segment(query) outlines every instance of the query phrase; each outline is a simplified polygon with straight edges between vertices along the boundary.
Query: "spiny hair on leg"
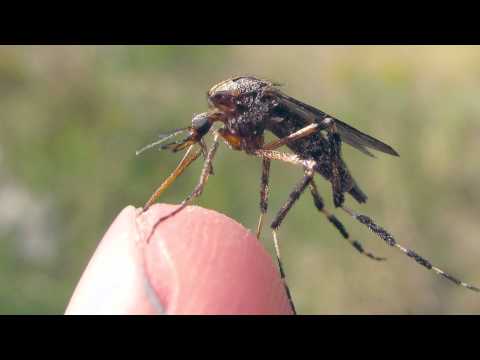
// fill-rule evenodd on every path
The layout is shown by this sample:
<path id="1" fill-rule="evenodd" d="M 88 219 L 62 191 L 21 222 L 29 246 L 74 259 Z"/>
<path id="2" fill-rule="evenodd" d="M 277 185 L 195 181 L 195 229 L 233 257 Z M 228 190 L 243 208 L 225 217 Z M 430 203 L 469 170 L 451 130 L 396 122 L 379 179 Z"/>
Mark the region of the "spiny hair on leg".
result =
<path id="1" fill-rule="evenodd" d="M 315 182 L 312 180 L 309 185 L 310 185 L 310 190 L 313 200 L 315 206 L 327 219 L 337 230 L 345 240 L 347 240 L 359 253 L 363 254 L 373 260 L 382 261 L 386 260 L 386 258 L 377 256 L 369 252 L 367 252 L 359 241 L 350 239 L 350 236 L 342 222 L 325 208 L 323 199 L 320 195 L 316 186 Z"/>
<path id="2" fill-rule="evenodd" d="M 480 292 L 480 288 L 477 287 L 464 282 L 456 278 L 435 266 L 428 260 L 418 254 L 418 253 L 399 244 L 389 232 L 375 223 L 373 219 L 365 215 L 359 214 L 342 205 L 342 209 L 358 221 L 366 226 L 374 233 L 382 239 L 389 245 L 397 248 L 418 263 L 429 270 L 431 270 L 443 277 L 458 285 L 477 292 Z"/>

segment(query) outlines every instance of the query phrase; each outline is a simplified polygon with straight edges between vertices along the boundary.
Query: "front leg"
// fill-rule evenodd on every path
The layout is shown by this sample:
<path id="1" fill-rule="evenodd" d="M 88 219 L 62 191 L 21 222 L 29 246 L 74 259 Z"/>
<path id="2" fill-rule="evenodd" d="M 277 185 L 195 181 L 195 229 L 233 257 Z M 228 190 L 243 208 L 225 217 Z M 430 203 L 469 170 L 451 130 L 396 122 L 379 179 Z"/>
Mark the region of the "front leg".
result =
<path id="1" fill-rule="evenodd" d="M 202 138 L 199 143 L 201 147 L 203 155 L 205 159 L 208 157 L 208 149 L 204 139 Z M 213 166 L 214 165 L 210 164 L 209 174 L 212 175 L 214 175 Z"/>
<path id="2" fill-rule="evenodd" d="M 202 170 L 197 186 L 194 189 L 181 203 L 177 208 L 170 213 L 162 217 L 157 221 L 156 225 L 165 220 L 173 216 L 185 208 L 194 198 L 199 197 L 202 193 L 205 185 L 211 172 L 213 159 L 217 151 L 219 144 L 219 136 L 218 132 L 214 132 L 214 140 L 212 145 L 210 149 L 207 154 Z M 201 153 L 201 151 L 197 151 L 197 158 Z"/>

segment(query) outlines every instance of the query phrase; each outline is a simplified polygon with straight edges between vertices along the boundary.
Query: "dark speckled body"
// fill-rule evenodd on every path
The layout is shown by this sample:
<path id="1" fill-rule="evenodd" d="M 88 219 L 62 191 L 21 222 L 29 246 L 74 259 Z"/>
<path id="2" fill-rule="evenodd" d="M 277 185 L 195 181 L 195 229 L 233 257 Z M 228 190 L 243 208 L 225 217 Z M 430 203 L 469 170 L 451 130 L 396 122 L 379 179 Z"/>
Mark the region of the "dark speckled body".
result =
<path id="1" fill-rule="evenodd" d="M 242 137 L 245 151 L 256 148 L 258 144 L 262 142 L 257 139 L 262 138 L 265 130 L 269 131 L 279 138 L 285 137 L 309 125 L 307 120 L 299 114 L 292 111 L 277 101 L 277 99 L 269 93 L 264 92 L 265 89 L 272 89 L 273 83 L 251 77 L 241 77 L 227 80 L 213 87 L 208 93 L 209 99 L 213 96 L 217 96 L 215 100 L 215 106 L 220 108 L 227 114 L 225 126 L 232 134 Z M 332 182 L 332 157 L 328 138 L 319 131 L 304 138 L 299 139 L 286 145 L 297 155 L 306 159 L 314 159 L 317 163 L 315 170 L 327 180 Z M 356 184 L 343 160 L 340 161 L 340 188 L 342 192 L 348 192 L 360 203 L 365 202 L 367 197 Z M 235 94 L 227 99 L 226 94 Z M 224 93 L 225 99 L 220 98 Z"/>

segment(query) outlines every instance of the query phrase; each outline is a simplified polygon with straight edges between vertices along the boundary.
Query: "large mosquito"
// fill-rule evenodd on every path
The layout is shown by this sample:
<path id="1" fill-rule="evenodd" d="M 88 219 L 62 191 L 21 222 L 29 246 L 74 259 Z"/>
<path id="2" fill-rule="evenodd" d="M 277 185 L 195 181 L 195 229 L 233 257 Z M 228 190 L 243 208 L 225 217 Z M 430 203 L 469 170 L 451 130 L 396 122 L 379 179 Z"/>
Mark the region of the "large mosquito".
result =
<path id="1" fill-rule="evenodd" d="M 325 202 L 318 192 L 314 177 L 316 172 L 331 183 L 334 207 L 341 209 L 358 221 L 366 226 L 389 245 L 397 248 L 420 264 L 458 285 L 480 293 L 480 289 L 457 279 L 432 264 L 414 251 L 399 244 L 390 233 L 375 223 L 370 217 L 355 212 L 344 205 L 346 192 L 359 203 L 365 203 L 367 198 L 350 173 L 341 155 L 342 140 L 367 155 L 373 156 L 369 148 L 395 156 L 400 156 L 392 147 L 358 130 L 320 110 L 284 94 L 275 83 L 250 76 L 240 76 L 223 81 L 213 86 L 207 93 L 209 111 L 193 117 L 191 126 L 176 130 L 140 150 L 136 154 L 155 146 L 175 152 L 186 149 L 186 153 L 174 171 L 158 188 L 142 209 L 146 211 L 189 165 L 202 155 L 205 159 L 198 184 L 174 211 L 158 220 L 158 223 L 174 215 L 183 209 L 195 198 L 200 196 L 209 177 L 213 172 L 212 164 L 221 138 L 232 150 L 238 150 L 262 159 L 262 170 L 260 192 L 260 214 L 256 234 L 259 239 L 268 205 L 270 164 L 273 159 L 302 167 L 305 174 L 296 185 L 270 225 L 273 235 L 274 246 L 279 270 L 292 311 L 296 313 L 294 304 L 287 284 L 281 259 L 277 232 L 285 217 L 308 186 L 314 205 L 356 250 L 374 260 L 385 260 L 365 250 L 359 242 L 351 239 L 344 225 L 325 206 Z M 263 142 L 265 130 L 273 133 L 278 139 L 268 143 Z M 213 133 L 213 143 L 209 149 L 203 138 L 209 132 Z M 188 137 L 177 141 L 166 143 L 169 139 L 188 132 Z M 277 151 L 283 146 L 287 146 L 293 153 Z M 220 127 L 215 129 L 214 123 L 220 123 Z"/>

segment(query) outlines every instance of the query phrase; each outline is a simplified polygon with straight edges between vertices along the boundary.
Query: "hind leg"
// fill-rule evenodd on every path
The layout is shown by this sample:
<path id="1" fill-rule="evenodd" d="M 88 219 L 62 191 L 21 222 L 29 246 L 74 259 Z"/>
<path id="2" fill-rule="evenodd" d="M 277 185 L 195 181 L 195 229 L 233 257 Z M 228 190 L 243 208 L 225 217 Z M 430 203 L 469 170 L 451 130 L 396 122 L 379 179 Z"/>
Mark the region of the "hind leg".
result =
<path id="1" fill-rule="evenodd" d="M 312 179 L 309 185 L 311 193 L 314 203 L 316 207 L 321 213 L 325 215 L 329 222 L 335 227 L 345 240 L 346 240 L 359 252 L 374 260 L 381 261 L 387 259 L 383 257 L 378 257 L 371 253 L 365 251 L 361 243 L 356 240 L 351 240 L 349 234 L 344 225 L 339 220 L 324 207 L 324 202 L 318 191 L 317 187 L 313 179 Z"/>
<path id="2" fill-rule="evenodd" d="M 304 176 L 300 182 L 298 183 L 290 194 L 288 199 L 282 207 L 278 212 L 274 220 L 271 225 L 273 236 L 274 245 L 276 254 L 277 261 L 280 273 L 287 295 L 291 307 L 294 314 L 296 314 L 296 312 L 292 297 L 288 286 L 286 280 L 286 278 L 281 259 L 279 244 L 277 236 L 277 231 L 287 214 L 293 206 L 308 185 L 312 179 L 314 174 L 313 167 L 306 169 Z"/>
<path id="3" fill-rule="evenodd" d="M 376 224 L 373 219 L 365 215 L 359 214 L 346 207 L 342 206 L 343 210 L 359 222 L 366 226 L 366 227 L 389 245 L 398 249 L 406 255 L 411 258 L 419 264 L 429 270 L 433 270 L 434 272 L 459 286 L 472 290 L 476 292 L 480 292 L 480 288 L 464 282 L 449 274 L 434 265 L 429 261 L 414 251 L 399 244 L 389 232 L 382 227 Z"/>

